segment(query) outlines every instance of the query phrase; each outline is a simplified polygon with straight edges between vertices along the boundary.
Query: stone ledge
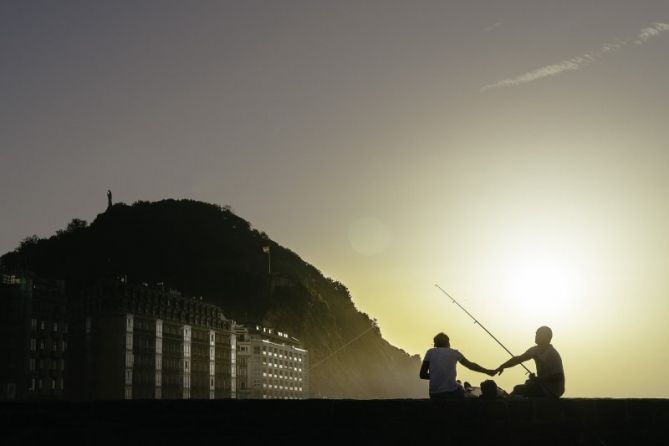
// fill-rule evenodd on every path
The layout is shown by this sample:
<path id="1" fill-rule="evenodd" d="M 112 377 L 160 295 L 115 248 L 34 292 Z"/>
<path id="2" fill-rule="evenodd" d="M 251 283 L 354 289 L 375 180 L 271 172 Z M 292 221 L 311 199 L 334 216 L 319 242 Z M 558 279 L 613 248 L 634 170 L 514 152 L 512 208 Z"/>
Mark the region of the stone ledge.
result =
<path id="1" fill-rule="evenodd" d="M 84 403 L 56 402 L 0 402 L 0 426 L 4 445 L 60 440 L 75 444 L 178 443 L 240 441 L 251 444 L 262 442 L 266 444 L 307 443 L 334 441 L 404 444 L 425 440 L 442 444 L 487 444 L 494 443 L 521 445 L 614 445 L 669 444 L 669 399 L 562 399 L 557 401 L 537 400 L 494 400 L 435 401 L 425 400 L 337 400 L 269 401 L 250 400 L 134 401 L 100 401 Z"/>

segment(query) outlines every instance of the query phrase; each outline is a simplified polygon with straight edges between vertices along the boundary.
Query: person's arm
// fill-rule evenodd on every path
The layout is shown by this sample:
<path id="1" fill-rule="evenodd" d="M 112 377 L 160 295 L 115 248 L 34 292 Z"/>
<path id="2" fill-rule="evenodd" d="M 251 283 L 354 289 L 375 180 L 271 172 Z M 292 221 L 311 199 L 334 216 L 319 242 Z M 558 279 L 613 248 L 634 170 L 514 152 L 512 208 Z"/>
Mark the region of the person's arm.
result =
<path id="1" fill-rule="evenodd" d="M 510 359 L 499 366 L 495 371 L 501 375 L 504 369 L 512 367 L 517 365 L 521 363 L 534 357 L 534 349 L 530 347 L 526 352 L 519 356 L 515 356 Z"/>
<path id="2" fill-rule="evenodd" d="M 462 365 L 473 371 L 474 371 L 490 375 L 491 376 L 495 375 L 496 371 L 494 370 L 484 368 L 477 364 L 468 360 L 467 360 L 463 355 L 459 361 Z"/>
<path id="3" fill-rule="evenodd" d="M 428 380 L 430 379 L 429 372 L 429 361 L 423 361 L 421 367 L 419 375 L 421 379 L 425 379 Z"/>

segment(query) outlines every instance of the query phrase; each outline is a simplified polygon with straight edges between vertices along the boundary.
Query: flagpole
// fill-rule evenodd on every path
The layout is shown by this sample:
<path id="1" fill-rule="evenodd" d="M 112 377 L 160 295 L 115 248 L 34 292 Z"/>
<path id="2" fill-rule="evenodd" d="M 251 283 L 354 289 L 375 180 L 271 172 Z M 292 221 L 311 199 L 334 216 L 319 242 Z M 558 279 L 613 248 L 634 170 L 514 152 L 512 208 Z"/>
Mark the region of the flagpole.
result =
<path id="1" fill-rule="evenodd" d="M 267 254 L 268 256 L 268 274 L 271 275 L 271 253 L 270 246 L 268 245 L 262 247 L 263 252 Z"/>

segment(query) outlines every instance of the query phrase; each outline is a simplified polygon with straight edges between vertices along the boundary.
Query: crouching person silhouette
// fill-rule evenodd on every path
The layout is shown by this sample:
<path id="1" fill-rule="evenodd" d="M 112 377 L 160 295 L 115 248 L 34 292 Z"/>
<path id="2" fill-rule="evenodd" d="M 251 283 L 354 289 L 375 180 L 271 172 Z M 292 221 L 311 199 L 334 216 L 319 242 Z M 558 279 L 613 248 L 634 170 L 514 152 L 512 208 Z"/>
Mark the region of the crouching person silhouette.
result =
<path id="1" fill-rule="evenodd" d="M 512 367 L 530 359 L 534 359 L 536 365 L 537 375 L 531 374 L 529 379 L 522 385 L 515 386 L 511 395 L 530 397 L 549 397 L 558 398 L 563 395 L 565 388 L 565 379 L 561 357 L 557 351 L 551 344 L 552 334 L 552 330 L 548 326 L 543 326 L 536 330 L 535 339 L 536 345 L 530 348 L 520 356 L 514 357 L 499 366 L 495 372 L 501 374 L 505 368 Z"/>
<path id="2" fill-rule="evenodd" d="M 456 366 L 458 362 L 471 370 L 487 374 L 491 376 L 495 375 L 496 370 L 486 369 L 466 359 L 463 354 L 457 350 L 450 348 L 450 341 L 448 336 L 442 332 L 438 334 L 434 337 L 434 348 L 429 349 L 426 353 L 421 367 L 419 377 L 423 379 L 429 380 L 429 394 L 431 399 L 455 399 L 464 398 L 464 390 L 456 381 Z"/>

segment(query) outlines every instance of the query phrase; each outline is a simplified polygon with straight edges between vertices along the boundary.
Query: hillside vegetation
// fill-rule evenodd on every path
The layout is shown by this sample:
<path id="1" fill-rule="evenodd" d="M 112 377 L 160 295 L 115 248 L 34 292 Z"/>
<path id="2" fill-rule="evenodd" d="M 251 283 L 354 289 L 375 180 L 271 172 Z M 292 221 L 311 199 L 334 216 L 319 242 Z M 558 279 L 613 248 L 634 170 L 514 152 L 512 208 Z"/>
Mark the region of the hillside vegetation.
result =
<path id="1" fill-rule="evenodd" d="M 326 277 L 315 267 L 303 261 L 297 254 L 273 241 L 264 233 L 252 228 L 249 222 L 234 214 L 229 208 L 190 200 L 164 200 L 157 202 L 137 202 L 132 205 L 116 204 L 98 216 L 91 224 L 75 219 L 64 229 L 48 239 L 28 238 L 14 251 L 1 256 L 2 268 L 9 270 L 28 270 L 47 277 L 66 280 L 68 292 L 76 293 L 102 279 L 126 277 L 129 283 L 163 284 L 188 296 L 200 297 L 220 306 L 228 318 L 241 322 L 259 323 L 285 331 L 301 340 L 310 352 L 312 397 L 357 398 L 398 398 L 425 397 L 426 385 L 417 378 L 419 359 L 385 342 L 373 319 L 356 309 L 348 289 L 341 283 Z M 264 245 L 271 248 L 272 274 L 267 272 L 267 255 L 263 251 Z"/>

